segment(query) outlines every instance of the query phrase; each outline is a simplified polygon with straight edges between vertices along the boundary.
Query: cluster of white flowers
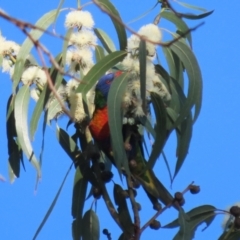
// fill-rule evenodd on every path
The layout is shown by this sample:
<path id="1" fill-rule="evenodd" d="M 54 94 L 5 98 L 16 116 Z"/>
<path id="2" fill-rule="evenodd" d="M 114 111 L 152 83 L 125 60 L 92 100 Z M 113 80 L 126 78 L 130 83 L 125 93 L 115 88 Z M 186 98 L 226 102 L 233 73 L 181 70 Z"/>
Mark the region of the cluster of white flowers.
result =
<path id="1" fill-rule="evenodd" d="M 47 77 L 45 71 L 40 68 L 37 66 L 29 66 L 29 67 L 25 69 L 22 75 L 21 80 L 24 85 L 30 85 L 34 83 L 38 85 L 40 89 L 45 85 L 47 81 Z"/>
<path id="2" fill-rule="evenodd" d="M 91 13 L 87 11 L 75 10 L 68 13 L 66 17 L 65 23 L 65 27 L 73 29 L 73 33 L 70 36 L 69 45 L 66 56 L 66 63 L 69 68 L 70 73 L 73 74 L 78 75 L 81 68 L 84 75 L 89 71 L 94 64 L 93 59 L 93 51 L 97 43 L 97 38 L 92 29 L 94 25 L 94 22 Z"/>
<path id="3" fill-rule="evenodd" d="M 222 223 L 222 227 L 224 230 L 228 230 L 231 226 L 233 223 L 235 218 L 234 216 L 230 214 L 230 211 L 231 207 L 234 206 L 240 207 L 240 202 L 235 203 L 234 205 L 227 207 L 226 211 L 229 212 L 228 214 L 227 212 L 224 216 L 223 222 Z"/>
<path id="4" fill-rule="evenodd" d="M 79 123 L 83 121 L 87 115 L 86 114 L 84 110 L 83 103 L 82 94 L 80 93 L 76 93 L 75 91 L 79 84 L 79 81 L 78 81 L 74 79 L 70 79 L 66 85 L 65 91 L 70 105 L 70 112 L 75 121 Z M 86 96 L 88 109 L 89 111 L 89 117 L 91 117 L 94 110 L 94 91 L 92 88 L 87 94 Z"/>
<path id="5" fill-rule="evenodd" d="M 9 73 L 13 72 L 13 68 L 16 58 L 17 55 L 19 51 L 20 47 L 18 44 L 13 41 L 9 41 L 4 38 L 4 37 L 0 35 L 0 55 L 3 59 L 2 64 L 2 72 L 6 72 Z"/>
<path id="6" fill-rule="evenodd" d="M 144 112 L 142 108 L 142 103 L 140 87 L 140 75 L 139 52 L 139 48 L 140 40 L 139 36 L 133 35 L 128 38 L 128 44 L 127 49 L 128 53 L 122 62 L 123 70 L 129 72 L 129 76 L 128 85 L 127 89 L 123 98 L 123 108 L 125 113 L 131 111 L 135 117 L 144 115 Z M 171 98 L 171 96 L 163 82 L 161 80 L 161 76 L 155 72 L 155 67 L 153 63 L 154 58 L 156 54 L 156 43 L 161 42 L 162 36 L 160 29 L 156 25 L 152 24 L 148 24 L 140 28 L 138 34 L 145 38 L 146 38 L 150 41 L 146 41 L 147 58 L 146 65 L 146 100 L 150 100 L 150 94 L 155 93 L 159 95 L 164 101 L 169 101 Z"/>

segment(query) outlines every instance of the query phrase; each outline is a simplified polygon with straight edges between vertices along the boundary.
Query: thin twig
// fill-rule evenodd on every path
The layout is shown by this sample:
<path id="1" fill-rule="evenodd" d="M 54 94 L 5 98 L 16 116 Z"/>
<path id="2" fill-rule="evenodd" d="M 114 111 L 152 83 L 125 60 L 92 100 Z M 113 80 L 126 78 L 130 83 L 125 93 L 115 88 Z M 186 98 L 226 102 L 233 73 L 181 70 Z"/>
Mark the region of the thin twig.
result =
<path id="1" fill-rule="evenodd" d="M 163 47 L 169 47 L 176 42 L 187 35 L 189 33 L 196 30 L 198 28 L 204 24 L 204 22 L 201 23 L 192 28 L 190 28 L 186 31 L 180 35 L 176 38 L 173 39 L 173 40 L 166 43 L 153 41 L 149 39 L 145 36 L 140 35 L 139 33 L 135 31 L 126 24 L 118 17 L 109 12 L 105 7 L 101 5 L 101 3 L 97 0 L 93 0 L 93 1 L 101 10 L 119 23 L 123 26 L 130 32 L 135 35 L 139 37 L 140 39 L 153 44 L 162 46 Z"/>
<path id="2" fill-rule="evenodd" d="M 130 176 L 126 176 L 128 177 L 126 178 L 129 192 L 129 195 L 131 203 L 133 209 L 134 219 L 135 229 L 134 227 L 135 235 L 135 239 L 133 240 L 139 240 L 140 238 L 140 219 L 139 212 L 138 208 L 137 203 L 135 200 L 134 194 L 133 191 L 133 187 L 132 183 L 131 178 Z"/>
<path id="3" fill-rule="evenodd" d="M 140 230 L 140 234 L 150 225 L 152 221 L 153 221 L 162 213 L 167 209 L 171 207 L 174 203 L 174 201 L 168 204 L 157 212 L 150 220 L 146 222 Z M 190 187 L 193 183 L 193 182 L 187 186 L 182 192 L 182 194 L 185 194 L 188 190 L 189 192 Z"/>

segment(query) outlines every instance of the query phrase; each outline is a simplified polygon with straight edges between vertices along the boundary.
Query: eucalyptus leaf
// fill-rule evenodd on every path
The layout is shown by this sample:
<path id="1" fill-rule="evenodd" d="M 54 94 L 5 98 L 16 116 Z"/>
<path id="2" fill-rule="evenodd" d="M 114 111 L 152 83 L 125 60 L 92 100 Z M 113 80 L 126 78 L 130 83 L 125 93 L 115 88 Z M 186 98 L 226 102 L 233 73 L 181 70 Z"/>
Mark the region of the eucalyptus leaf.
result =
<path id="1" fill-rule="evenodd" d="M 182 32 L 185 33 L 189 31 L 189 29 L 186 23 L 174 13 L 170 11 L 165 10 L 160 13 L 160 16 L 170 21 L 174 24 L 175 24 L 178 29 Z M 192 45 L 192 37 L 190 31 L 187 35 L 186 33 L 186 37 L 188 40 L 191 47 Z"/>
<path id="2" fill-rule="evenodd" d="M 114 155 L 114 159 L 119 172 L 121 172 L 121 168 L 124 167 L 126 173 L 129 173 L 129 169 L 128 162 L 125 149 L 124 148 L 124 142 L 122 134 L 122 114 L 121 110 L 122 100 L 123 95 L 126 89 L 128 77 L 128 73 L 123 73 L 112 82 L 108 95 L 107 105 L 108 109 L 110 133 L 111 133 L 112 146 Z"/>
<path id="3" fill-rule="evenodd" d="M 102 47 L 100 46 L 96 46 L 95 49 L 95 57 L 97 62 L 99 62 L 101 59 L 105 57 L 104 51 Z"/>
<path id="4" fill-rule="evenodd" d="M 77 94 L 79 92 L 83 93 L 83 95 L 87 94 L 87 92 L 91 89 L 98 79 L 103 76 L 107 70 L 108 72 L 108 70 L 119 62 L 123 60 L 127 53 L 124 51 L 118 51 L 111 53 L 103 58 L 96 64 L 92 67 L 90 71 L 84 77 L 76 90 Z"/>
<path id="5" fill-rule="evenodd" d="M 58 141 L 61 146 L 72 160 L 74 163 L 76 160 L 76 156 L 79 151 L 77 146 L 74 140 L 69 136 L 67 132 L 57 126 L 57 130 L 56 133 Z"/>
<path id="6" fill-rule="evenodd" d="M 181 17 L 192 20 L 198 20 L 206 17 L 210 15 L 215 11 L 213 10 L 211 11 L 197 15 L 193 14 L 182 14 L 181 12 Z"/>
<path id="7" fill-rule="evenodd" d="M 156 124 L 155 128 L 156 136 L 152 149 L 152 151 L 147 164 L 147 167 L 152 169 L 154 166 L 156 161 L 160 155 L 163 149 L 164 145 L 166 141 L 167 136 L 166 121 L 167 116 L 165 106 L 160 96 L 156 94 L 152 93 L 151 94 L 151 98 L 156 118 Z"/>
<path id="8" fill-rule="evenodd" d="M 17 56 L 17 58 L 14 69 L 13 78 L 13 91 L 15 94 L 16 88 L 21 78 L 24 68 L 25 61 L 27 58 L 34 44 L 31 39 L 27 37 L 26 39 L 21 46 L 20 50 Z M 53 10 L 43 15 L 34 25 L 38 27 L 43 29 L 47 29 L 55 20 L 57 10 Z M 44 33 L 45 32 L 37 29 L 34 29 L 29 32 L 29 34 L 36 42 Z"/>
<path id="9" fill-rule="evenodd" d="M 34 109 L 31 120 L 30 121 L 30 137 L 32 140 L 37 129 L 39 120 L 43 111 L 45 110 L 46 105 L 50 98 L 51 91 L 47 84 L 45 84 L 38 100 Z M 54 85 L 56 81 L 59 81 L 59 76 L 61 76 L 58 71 L 53 65 L 50 71 L 51 80 Z M 60 53 L 55 59 L 60 65 L 62 61 L 62 54 Z"/>
<path id="10" fill-rule="evenodd" d="M 188 150 L 189 148 L 192 135 L 192 116 L 190 115 L 182 122 L 181 127 L 180 133 L 177 132 L 177 154 L 176 154 L 178 158 L 176 163 L 174 177 L 172 178 L 175 178 L 180 169 L 183 164 L 186 157 L 188 153 Z"/>
<path id="11" fill-rule="evenodd" d="M 122 23 L 121 17 L 120 17 L 119 13 L 114 6 L 109 0 L 98 0 L 98 2 L 104 9 L 106 11 L 110 14 L 107 15 L 109 15 L 114 25 L 117 32 L 119 41 L 120 49 L 121 50 L 125 50 L 127 46 L 127 37 L 125 28 L 123 24 Z"/>
<path id="12" fill-rule="evenodd" d="M 99 240 L 100 238 L 100 226 L 98 218 L 96 214 L 93 210 L 88 210 L 84 215 L 82 222 L 83 226 L 82 231 L 82 240 Z"/>
<path id="13" fill-rule="evenodd" d="M 108 53 L 115 52 L 116 50 L 116 48 L 113 41 L 112 40 L 107 34 L 107 33 L 102 30 L 103 29 L 95 28 L 94 31 L 97 36 L 105 49 Z"/>
<path id="14" fill-rule="evenodd" d="M 188 93 L 186 101 L 182 109 L 179 117 L 175 124 L 176 127 L 189 113 L 189 112 L 193 106 L 195 106 L 195 110 L 193 120 L 193 122 L 195 122 L 199 114 L 201 109 L 202 97 L 202 78 L 200 69 L 197 61 L 196 58 L 190 48 L 186 45 L 180 42 L 176 42 L 170 46 L 171 50 L 177 55 L 182 62 L 186 70 L 188 77 L 189 81 L 188 88 Z"/>
<path id="15" fill-rule="evenodd" d="M 72 214 L 73 218 L 80 219 L 82 218 L 82 215 L 85 201 L 87 188 L 88 182 L 82 175 L 80 170 L 78 166 L 75 173 L 75 174 L 73 190 L 72 203 Z"/>
<path id="16" fill-rule="evenodd" d="M 28 107 L 30 96 L 29 87 L 27 86 L 23 86 L 18 92 L 16 96 L 14 108 L 14 112 L 16 124 L 16 128 L 17 134 L 19 141 L 19 143 L 23 151 L 24 152 L 31 163 L 37 171 L 37 174 L 38 178 L 41 178 L 41 171 L 39 163 L 33 151 L 33 149 L 29 138 L 28 131 L 28 122 L 27 118 L 28 114 Z"/>

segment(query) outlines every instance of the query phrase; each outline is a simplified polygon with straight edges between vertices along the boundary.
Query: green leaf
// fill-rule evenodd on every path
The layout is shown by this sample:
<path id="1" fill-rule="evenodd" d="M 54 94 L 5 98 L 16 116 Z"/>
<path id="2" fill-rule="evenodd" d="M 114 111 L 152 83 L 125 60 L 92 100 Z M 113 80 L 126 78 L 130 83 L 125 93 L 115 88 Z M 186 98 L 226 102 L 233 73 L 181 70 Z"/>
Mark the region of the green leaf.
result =
<path id="1" fill-rule="evenodd" d="M 124 148 L 124 142 L 122 134 L 122 114 L 121 110 L 122 98 L 124 93 L 126 89 L 128 77 L 128 73 L 123 73 L 112 82 L 108 96 L 107 104 L 108 108 L 109 125 L 111 134 L 112 146 L 114 155 L 114 159 L 119 172 L 121 172 L 121 168 L 124 167 L 125 171 L 129 173 L 128 161 L 127 160 L 126 152 Z"/>
<path id="2" fill-rule="evenodd" d="M 189 29 L 186 23 L 174 13 L 170 11 L 166 11 L 166 10 L 160 13 L 161 17 L 162 17 L 168 20 L 174 24 L 176 25 L 177 29 L 178 29 L 182 32 L 185 33 L 190 30 Z M 185 35 L 189 42 L 190 46 L 192 46 L 192 37 L 190 31 L 189 33 Z"/>
<path id="3" fill-rule="evenodd" d="M 180 227 L 179 231 L 175 236 L 173 239 L 174 240 L 192 240 L 194 236 L 194 232 L 192 228 L 191 230 L 190 220 L 189 216 L 186 214 L 185 213 L 181 207 L 179 210 L 179 215 L 178 219 Z"/>
<path id="4" fill-rule="evenodd" d="M 24 67 L 25 61 L 27 58 L 34 44 L 31 39 L 27 37 L 25 41 L 23 43 L 17 56 L 17 60 L 14 68 L 13 81 L 13 92 L 15 92 L 18 84 L 21 78 Z M 43 29 L 47 29 L 54 21 L 56 16 L 57 10 L 53 10 L 43 15 L 34 25 L 38 27 Z M 40 31 L 40 30 L 35 29 L 30 31 L 29 36 L 30 34 L 32 38 L 37 41 L 44 33 L 44 31 Z"/>
<path id="5" fill-rule="evenodd" d="M 69 136 L 67 132 L 66 132 L 62 129 L 57 126 L 57 130 L 56 133 L 58 141 L 61 146 L 72 160 L 74 162 L 75 162 L 77 153 L 79 152 L 78 148 L 74 140 Z"/>
<path id="6" fill-rule="evenodd" d="M 84 215 L 82 223 L 83 223 L 83 227 L 82 238 L 84 240 L 99 240 L 100 238 L 100 226 L 99 221 L 97 216 L 93 210 L 88 210 Z"/>
<path id="7" fill-rule="evenodd" d="M 150 154 L 149 160 L 147 164 L 147 167 L 152 169 L 154 166 L 157 159 L 160 155 L 162 151 L 167 137 L 166 120 L 167 116 L 165 107 L 163 102 L 160 96 L 156 94 L 152 93 L 151 94 L 151 98 L 156 118 L 156 124 L 155 128 L 156 136 L 152 149 L 151 156 Z"/>
<path id="8" fill-rule="evenodd" d="M 29 88 L 28 86 L 23 86 L 19 91 L 16 96 L 14 109 L 14 113 L 16 122 L 16 129 L 19 142 L 20 145 L 23 151 L 24 152 L 31 163 L 35 168 L 37 171 L 38 178 L 41 178 L 41 172 L 39 163 L 35 155 L 34 154 L 28 133 L 28 123 L 27 119 L 28 113 L 28 107 L 30 95 Z"/>
<path id="9" fill-rule="evenodd" d="M 179 84 L 175 79 L 171 78 L 170 77 L 170 82 L 171 96 L 171 100 L 169 104 L 167 105 L 171 108 L 177 113 L 177 118 L 179 115 L 179 114 L 184 106 L 185 102 L 186 102 L 186 98 L 184 94 L 183 90 Z M 175 124 L 172 126 L 174 127 L 177 125 Z M 178 118 L 174 120 L 176 122 Z"/>
<path id="10" fill-rule="evenodd" d="M 105 57 L 104 51 L 102 47 L 100 46 L 96 46 L 95 49 L 95 57 L 97 62 L 99 62 L 101 59 Z"/>
<path id="11" fill-rule="evenodd" d="M 118 35 L 120 50 L 125 50 L 127 46 L 127 37 L 125 28 L 122 23 L 121 17 L 120 17 L 119 13 L 114 6 L 109 0 L 99 0 L 98 2 L 104 9 L 104 10 L 108 12 L 111 19 L 114 25 Z"/>
<path id="12" fill-rule="evenodd" d="M 180 133 L 177 132 L 177 152 L 176 154 L 178 158 L 176 163 L 174 177 L 172 178 L 175 178 L 180 169 L 183 164 L 186 157 L 188 153 L 188 150 L 189 148 L 192 135 L 192 116 L 190 115 L 182 122 L 181 126 Z"/>
<path id="13" fill-rule="evenodd" d="M 146 111 L 146 64 L 147 60 L 146 55 L 147 57 L 146 42 L 143 40 L 141 40 L 139 46 L 139 57 L 140 75 L 140 89 L 142 101 L 142 106 L 145 113 Z"/>
<path id="14" fill-rule="evenodd" d="M 58 3 L 58 7 L 56 11 L 55 17 L 53 23 L 55 26 L 58 17 L 59 15 L 60 9 L 61 11 L 62 5 L 63 5 L 65 0 L 60 0 L 59 5 Z"/>
<path id="15" fill-rule="evenodd" d="M 48 219 L 48 218 L 52 212 L 59 197 L 65 182 L 68 176 L 73 165 L 74 164 L 71 164 L 61 184 L 59 189 L 50 206 L 44 217 L 35 234 L 34 235 L 33 240 L 35 240 L 43 227 Z"/>
<path id="16" fill-rule="evenodd" d="M 172 54 L 172 52 L 169 47 L 163 47 L 162 49 L 164 54 L 167 61 L 167 62 L 169 69 L 170 76 L 174 78 L 175 80 L 177 76 L 176 70 L 174 58 Z"/>
<path id="17" fill-rule="evenodd" d="M 177 1 L 178 4 L 183 6 L 187 8 L 198 10 L 203 12 L 207 12 L 207 10 L 203 8 L 196 6 L 188 4 L 183 2 Z"/>
<path id="18" fill-rule="evenodd" d="M 224 232 L 218 239 L 219 240 L 239 240 L 240 238 L 240 231 L 235 231 L 237 232 L 233 231 L 232 232 L 226 231 L 228 232 Z"/>
<path id="19" fill-rule="evenodd" d="M 8 160 L 10 165 L 13 172 L 16 177 L 19 177 L 20 173 L 20 167 L 21 157 L 21 153 L 22 153 L 15 141 L 16 140 L 12 139 L 10 144 L 10 141 L 8 141 L 8 145 L 12 145 L 8 147 L 11 148 L 11 151 L 9 155 L 9 159 Z"/>
<path id="20" fill-rule="evenodd" d="M 116 50 L 116 48 L 113 41 L 112 40 L 107 34 L 107 33 L 102 30 L 103 29 L 95 28 L 94 31 L 97 36 L 105 49 L 108 53 L 115 52 Z"/>
<path id="21" fill-rule="evenodd" d="M 79 240 L 81 239 L 82 231 L 82 219 L 74 219 L 72 223 L 72 236 L 73 240 Z"/>
<path id="22" fill-rule="evenodd" d="M 211 215 L 216 214 L 213 212 L 217 210 L 214 206 L 210 205 L 203 205 L 192 209 L 188 212 L 186 213 L 190 218 L 191 223 L 196 223 L 199 225 L 204 222 L 205 222 L 205 218 L 206 219 Z M 162 227 L 165 228 L 175 228 L 179 226 L 179 224 L 178 219 L 175 219 L 175 220 L 168 224 Z M 208 223 L 207 221 L 206 223 Z M 193 224 L 192 225 L 193 227 Z"/>
<path id="23" fill-rule="evenodd" d="M 152 126 L 152 125 L 148 118 L 144 115 L 145 116 L 142 116 L 138 117 L 138 119 L 141 123 L 152 136 L 155 140 L 156 137 L 156 133 L 153 127 Z"/>
<path id="24" fill-rule="evenodd" d="M 41 93 L 39 98 L 34 109 L 31 120 L 30 121 L 30 136 L 32 140 L 33 138 L 37 128 L 40 117 L 45 108 L 46 105 L 49 100 L 51 92 L 50 87 L 49 89 L 48 84 L 45 84 L 45 85 L 42 92 Z M 52 79 L 53 84 L 55 84 L 58 79 L 60 75 L 57 69 L 53 66 L 50 71 L 51 81 Z M 60 53 L 55 59 L 60 65 L 62 61 L 62 56 Z M 61 79 L 62 81 L 62 76 Z"/>
<path id="25" fill-rule="evenodd" d="M 195 20 L 201 19 L 206 17 L 210 15 L 215 11 L 213 10 L 202 14 L 197 15 L 193 14 L 182 14 L 181 12 L 181 17 L 188 19 Z"/>
<path id="26" fill-rule="evenodd" d="M 73 191 L 72 202 L 72 214 L 73 218 L 78 218 L 78 219 L 82 218 L 82 214 L 85 200 L 86 196 L 87 186 L 88 183 L 86 179 L 84 178 L 83 177 L 79 167 L 77 167 L 75 174 Z"/>
<path id="27" fill-rule="evenodd" d="M 188 77 L 189 81 L 188 88 L 188 93 L 186 101 L 180 113 L 180 115 L 178 119 L 175 124 L 176 127 L 189 113 L 189 112 L 193 106 L 195 106 L 195 110 L 194 115 L 193 122 L 195 122 L 200 112 L 202 100 L 202 78 L 200 69 L 197 61 L 196 58 L 190 48 L 186 45 L 180 42 L 176 42 L 170 46 L 171 50 L 177 55 L 182 62 L 186 70 Z"/>
<path id="28" fill-rule="evenodd" d="M 118 51 L 111 53 L 103 58 L 96 64 L 95 64 L 83 79 L 76 90 L 77 93 L 80 92 L 84 95 L 89 91 L 100 77 L 105 74 L 106 70 L 107 72 L 108 70 L 119 62 L 123 60 L 127 53 L 124 51 Z"/>
<path id="29" fill-rule="evenodd" d="M 11 184 L 14 183 L 16 177 L 12 168 L 9 161 L 8 162 L 8 171 L 9 179 Z M 0 174 L 0 180 L 5 181 L 4 180 L 3 176 L 2 178 Z M 2 179 L 3 177 L 3 180 Z"/>

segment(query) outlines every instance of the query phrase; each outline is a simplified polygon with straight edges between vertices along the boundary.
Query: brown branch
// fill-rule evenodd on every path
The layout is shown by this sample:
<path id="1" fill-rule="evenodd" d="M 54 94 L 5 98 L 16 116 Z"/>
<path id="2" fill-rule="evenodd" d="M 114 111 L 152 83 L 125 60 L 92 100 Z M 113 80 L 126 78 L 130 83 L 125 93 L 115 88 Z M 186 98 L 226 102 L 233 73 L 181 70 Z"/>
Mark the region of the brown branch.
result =
<path id="1" fill-rule="evenodd" d="M 41 50 L 43 50 L 41 45 L 38 40 L 33 39 L 33 37 L 27 32 L 25 28 L 22 28 L 23 33 L 25 33 L 33 43 L 36 48 L 43 66 L 43 68 L 47 77 L 47 80 L 49 87 L 53 94 L 54 95 L 61 106 L 64 113 L 69 116 L 69 117 L 72 121 L 74 120 L 67 108 L 65 106 L 62 100 L 58 94 L 54 86 L 50 75 L 44 58 Z"/>
<path id="2" fill-rule="evenodd" d="M 163 47 L 168 47 L 170 46 L 179 40 L 184 37 L 189 33 L 196 30 L 198 28 L 204 24 L 204 22 L 203 22 L 192 28 L 190 28 L 185 32 L 180 35 L 179 36 L 179 37 L 173 39 L 173 40 L 166 43 L 153 41 L 149 39 L 145 36 L 140 35 L 139 33 L 135 31 L 126 24 L 119 18 L 114 15 L 107 10 L 106 9 L 105 7 L 101 5 L 98 0 L 93 0 L 93 1 L 99 8 L 100 9 L 105 13 L 122 25 L 126 29 L 133 34 L 139 37 L 140 39 L 153 44 L 162 46 Z"/>
<path id="3" fill-rule="evenodd" d="M 133 191 L 133 187 L 132 183 L 131 178 L 130 176 L 126 176 L 128 177 L 126 178 L 129 192 L 129 195 L 131 203 L 133 209 L 134 219 L 135 228 L 134 229 L 135 232 L 135 236 L 134 240 L 139 240 L 140 238 L 140 219 L 138 207 L 137 203 L 136 203 Z"/>

